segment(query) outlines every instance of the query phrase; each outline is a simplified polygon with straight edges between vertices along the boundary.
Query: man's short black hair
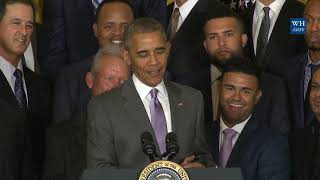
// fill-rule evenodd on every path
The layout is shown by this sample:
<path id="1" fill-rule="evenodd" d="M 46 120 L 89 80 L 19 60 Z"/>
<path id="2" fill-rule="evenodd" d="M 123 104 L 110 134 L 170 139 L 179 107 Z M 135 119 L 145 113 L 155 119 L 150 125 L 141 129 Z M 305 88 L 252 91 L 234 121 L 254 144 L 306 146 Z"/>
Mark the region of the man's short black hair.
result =
<path id="1" fill-rule="evenodd" d="M 221 18 L 234 18 L 237 22 L 240 28 L 241 32 L 241 33 L 245 33 L 246 31 L 245 27 L 244 22 L 241 16 L 236 12 L 229 7 L 222 3 L 214 3 L 209 2 L 209 11 L 206 17 L 206 22 L 210 21 L 209 20 Z"/>
<path id="2" fill-rule="evenodd" d="M 6 9 L 8 5 L 17 4 L 22 4 L 27 5 L 31 7 L 33 11 L 34 21 L 35 19 L 35 9 L 33 4 L 31 0 L 0 0 L 0 21 L 1 21 L 5 14 L 7 9 Z"/>
<path id="3" fill-rule="evenodd" d="M 95 21 L 97 22 L 99 16 L 102 8 L 103 8 L 104 5 L 111 3 L 122 3 L 127 4 L 130 8 L 132 12 L 132 13 L 134 16 L 135 18 L 135 14 L 134 11 L 135 13 L 132 3 L 128 0 L 103 0 L 99 5 L 96 11 Z"/>
<path id="4" fill-rule="evenodd" d="M 232 58 L 226 62 L 225 66 L 222 73 L 222 77 L 220 78 L 223 78 L 224 74 L 228 73 L 229 72 L 243 73 L 244 74 L 253 76 L 257 78 L 258 82 L 258 88 L 260 88 L 261 73 L 262 73 L 261 69 L 259 66 L 248 59 L 239 57 L 234 57 L 236 58 Z"/>

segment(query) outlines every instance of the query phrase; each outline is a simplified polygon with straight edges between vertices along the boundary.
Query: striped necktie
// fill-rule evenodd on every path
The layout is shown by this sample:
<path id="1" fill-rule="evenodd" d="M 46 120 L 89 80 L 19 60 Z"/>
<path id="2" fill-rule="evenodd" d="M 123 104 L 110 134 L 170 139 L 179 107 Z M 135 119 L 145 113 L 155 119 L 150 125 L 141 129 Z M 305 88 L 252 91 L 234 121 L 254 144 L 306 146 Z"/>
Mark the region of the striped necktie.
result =
<path id="1" fill-rule="evenodd" d="M 96 11 L 99 5 L 102 1 L 103 0 L 92 0 L 92 3 L 95 9 Z"/>

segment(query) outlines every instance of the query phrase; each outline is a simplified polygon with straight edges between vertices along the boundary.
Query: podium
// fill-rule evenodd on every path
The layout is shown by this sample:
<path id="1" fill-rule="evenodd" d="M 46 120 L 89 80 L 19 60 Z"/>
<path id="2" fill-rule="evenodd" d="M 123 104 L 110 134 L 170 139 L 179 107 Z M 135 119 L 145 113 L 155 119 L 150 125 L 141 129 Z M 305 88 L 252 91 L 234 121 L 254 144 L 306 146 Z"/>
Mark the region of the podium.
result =
<path id="1" fill-rule="evenodd" d="M 192 169 L 186 169 L 187 173 L 189 176 L 190 180 L 243 180 L 240 168 L 194 168 Z M 83 174 L 80 179 L 81 180 L 137 180 L 139 177 L 141 170 L 127 170 L 123 169 L 119 170 L 120 169 L 100 168 L 96 168 L 98 169 L 85 170 Z"/>

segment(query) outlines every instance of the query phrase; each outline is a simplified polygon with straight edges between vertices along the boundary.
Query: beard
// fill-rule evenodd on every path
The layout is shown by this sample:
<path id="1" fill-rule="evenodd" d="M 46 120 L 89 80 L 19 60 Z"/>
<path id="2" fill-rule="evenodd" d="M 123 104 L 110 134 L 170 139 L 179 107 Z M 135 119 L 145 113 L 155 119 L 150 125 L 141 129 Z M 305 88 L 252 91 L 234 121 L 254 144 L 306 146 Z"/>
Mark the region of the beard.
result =
<path id="1" fill-rule="evenodd" d="M 215 54 L 209 54 L 210 63 L 214 65 L 218 68 L 220 69 L 224 69 L 226 63 L 231 59 L 236 58 L 240 58 L 244 57 L 243 53 L 242 48 L 238 50 L 231 53 L 230 56 L 225 58 L 219 57 Z"/>

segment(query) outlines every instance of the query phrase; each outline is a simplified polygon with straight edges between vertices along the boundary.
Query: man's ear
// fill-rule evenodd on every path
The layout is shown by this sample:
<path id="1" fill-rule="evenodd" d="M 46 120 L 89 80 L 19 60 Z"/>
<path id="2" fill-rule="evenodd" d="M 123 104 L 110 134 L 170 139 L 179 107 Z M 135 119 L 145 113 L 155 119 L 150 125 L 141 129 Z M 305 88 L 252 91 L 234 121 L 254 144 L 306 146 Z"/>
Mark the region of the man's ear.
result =
<path id="1" fill-rule="evenodd" d="M 248 37 L 246 33 L 243 33 L 241 36 L 241 41 L 242 47 L 245 47 L 247 43 L 248 39 Z"/>
<path id="2" fill-rule="evenodd" d="M 93 25 L 93 29 L 95 37 L 98 38 L 98 29 L 96 21 Z"/>
<path id="3" fill-rule="evenodd" d="M 86 77 L 86 83 L 88 88 L 91 89 L 92 89 L 94 82 L 94 77 L 92 73 L 91 72 L 87 72 Z"/>
<path id="4" fill-rule="evenodd" d="M 262 91 L 259 89 L 256 95 L 256 96 L 255 100 L 256 98 L 255 104 L 257 104 L 259 100 L 262 95 Z"/>
<path id="5" fill-rule="evenodd" d="M 131 65 L 130 56 L 129 58 L 129 53 L 125 48 L 122 52 L 122 57 L 123 59 L 127 64 L 129 67 Z"/>

